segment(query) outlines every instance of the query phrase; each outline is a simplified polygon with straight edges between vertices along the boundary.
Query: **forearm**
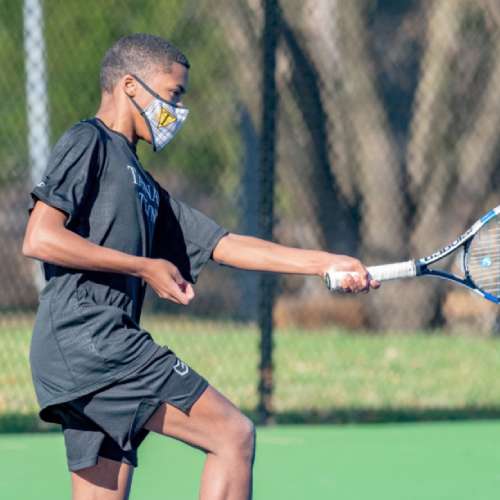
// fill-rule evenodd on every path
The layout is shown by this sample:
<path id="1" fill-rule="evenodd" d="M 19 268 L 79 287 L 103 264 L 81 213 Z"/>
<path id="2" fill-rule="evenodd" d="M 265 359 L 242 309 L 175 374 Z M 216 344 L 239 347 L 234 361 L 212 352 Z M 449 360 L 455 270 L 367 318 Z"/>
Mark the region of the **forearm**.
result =
<path id="1" fill-rule="evenodd" d="M 314 275 L 322 276 L 327 260 L 332 255 L 321 251 L 292 248 L 257 238 L 231 233 L 220 240 L 213 252 L 213 260 L 219 263 L 242 269 L 286 273 Z"/>
<path id="2" fill-rule="evenodd" d="M 46 229 L 38 235 L 35 240 L 23 246 L 23 255 L 69 268 L 122 273 L 140 277 L 144 263 L 144 258 L 132 255 L 113 249 L 98 245 L 65 228 Z"/>

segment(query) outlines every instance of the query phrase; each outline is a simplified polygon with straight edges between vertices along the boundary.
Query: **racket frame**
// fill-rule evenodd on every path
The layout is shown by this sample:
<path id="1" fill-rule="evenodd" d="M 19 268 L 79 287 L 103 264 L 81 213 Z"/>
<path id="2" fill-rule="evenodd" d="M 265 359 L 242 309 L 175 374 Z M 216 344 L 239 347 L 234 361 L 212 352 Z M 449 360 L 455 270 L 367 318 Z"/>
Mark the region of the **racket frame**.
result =
<path id="1" fill-rule="evenodd" d="M 415 261 L 416 269 L 416 276 L 433 276 L 445 279 L 466 287 L 470 289 L 484 298 L 496 304 L 500 304 L 500 298 L 497 297 L 481 289 L 471 278 L 468 266 L 468 253 L 473 238 L 484 225 L 500 213 L 500 205 L 486 213 L 467 230 L 452 242 L 428 256 Z M 464 273 L 464 279 L 453 274 L 437 269 L 431 269 L 428 266 L 449 255 L 455 251 L 463 245 L 462 266 Z"/>
<path id="2" fill-rule="evenodd" d="M 448 280 L 468 288 L 472 290 L 484 298 L 496 304 L 500 304 L 500 299 L 478 287 L 471 278 L 468 266 L 468 253 L 473 238 L 484 225 L 500 213 L 500 205 L 486 213 L 467 230 L 450 243 L 434 252 L 428 256 L 415 260 L 400 263 L 377 266 L 367 268 L 369 273 L 375 279 L 380 278 L 382 281 L 392 279 L 419 276 L 433 276 Z M 464 279 L 455 275 L 442 270 L 429 268 L 430 265 L 450 255 L 463 245 L 462 265 L 464 272 Z M 347 274 L 353 274 L 346 272 L 327 272 L 325 276 L 325 282 L 327 287 L 331 290 L 339 290 L 339 284 L 342 278 Z M 406 267 L 408 271 L 388 277 L 384 277 L 386 269 L 397 267 L 399 265 L 403 269 Z"/>

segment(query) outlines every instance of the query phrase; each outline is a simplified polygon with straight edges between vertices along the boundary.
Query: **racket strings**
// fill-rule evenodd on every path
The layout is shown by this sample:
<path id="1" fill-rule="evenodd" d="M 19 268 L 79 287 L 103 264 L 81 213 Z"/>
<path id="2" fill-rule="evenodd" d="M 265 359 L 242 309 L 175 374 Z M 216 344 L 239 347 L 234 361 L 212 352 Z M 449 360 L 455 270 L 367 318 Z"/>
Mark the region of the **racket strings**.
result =
<path id="1" fill-rule="evenodd" d="M 500 221 L 498 217 L 495 217 L 483 226 L 474 237 L 469 248 L 467 259 L 468 268 L 470 277 L 477 287 L 488 293 L 500 298 Z"/>

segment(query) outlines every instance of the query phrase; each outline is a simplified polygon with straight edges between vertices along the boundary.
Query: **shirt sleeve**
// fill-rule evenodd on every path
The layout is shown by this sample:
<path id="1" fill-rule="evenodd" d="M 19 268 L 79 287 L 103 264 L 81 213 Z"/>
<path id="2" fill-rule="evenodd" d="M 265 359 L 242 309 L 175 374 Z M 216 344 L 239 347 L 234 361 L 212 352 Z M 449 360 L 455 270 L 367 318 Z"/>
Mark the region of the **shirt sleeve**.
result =
<path id="1" fill-rule="evenodd" d="M 31 198 L 28 213 L 30 214 L 38 198 L 50 205 L 67 213 L 66 227 L 79 216 L 84 205 L 86 196 L 95 179 L 99 161 L 98 142 L 99 133 L 91 124 L 79 123 L 67 131 L 59 140 L 52 151 L 45 171 L 41 181 L 30 191 Z"/>
<path id="2" fill-rule="evenodd" d="M 185 279 L 195 284 L 203 267 L 211 257 L 214 249 L 221 238 L 229 233 L 229 231 L 201 212 L 174 198 L 163 188 L 158 184 L 160 195 L 160 206 L 155 231 L 155 241 L 153 247 L 153 257 L 162 258 L 170 261 L 176 265 Z"/>

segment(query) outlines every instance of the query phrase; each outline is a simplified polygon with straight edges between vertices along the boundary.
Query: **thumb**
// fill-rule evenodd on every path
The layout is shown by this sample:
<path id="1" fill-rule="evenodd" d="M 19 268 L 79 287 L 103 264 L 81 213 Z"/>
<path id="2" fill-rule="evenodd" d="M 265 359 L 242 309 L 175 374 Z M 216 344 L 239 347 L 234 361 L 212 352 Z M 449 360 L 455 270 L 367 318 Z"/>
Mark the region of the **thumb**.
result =
<path id="1" fill-rule="evenodd" d="M 186 293 L 186 287 L 181 284 L 175 283 L 175 284 L 171 289 L 171 295 L 181 304 L 186 305 L 190 302 L 190 298 Z"/>
<path id="2" fill-rule="evenodd" d="M 187 281 L 186 281 L 177 269 L 174 275 L 174 280 L 178 287 L 180 293 L 176 294 L 178 299 L 184 304 L 187 304 L 194 296 L 194 290 L 191 284 Z"/>
<path id="3" fill-rule="evenodd" d="M 195 294 L 193 286 L 189 283 L 188 284 L 187 282 L 185 291 L 186 297 L 189 301 L 190 300 L 194 298 Z"/>

